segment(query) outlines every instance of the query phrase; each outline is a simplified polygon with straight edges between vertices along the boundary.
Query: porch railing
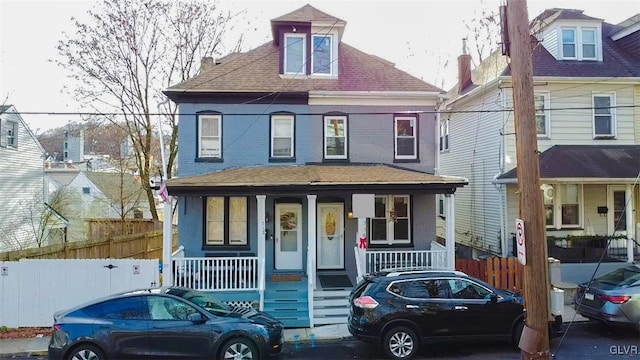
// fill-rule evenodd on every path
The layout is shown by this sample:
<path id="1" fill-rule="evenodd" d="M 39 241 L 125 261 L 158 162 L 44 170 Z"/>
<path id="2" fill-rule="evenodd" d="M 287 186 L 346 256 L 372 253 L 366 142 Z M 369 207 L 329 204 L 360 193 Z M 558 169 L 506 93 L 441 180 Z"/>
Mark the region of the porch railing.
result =
<path id="1" fill-rule="evenodd" d="M 259 286 L 258 267 L 258 257 L 217 257 L 215 258 L 180 258 L 172 259 L 172 265 L 174 285 L 181 286 L 206 291 L 226 291 L 231 290 L 235 291 L 258 290 Z"/>
<path id="2" fill-rule="evenodd" d="M 427 268 L 440 269 L 446 269 L 446 250 L 421 250 L 399 251 L 385 251 L 367 250 L 366 255 L 366 259 L 367 272 L 374 272 L 386 269 L 400 268 L 405 269 L 423 269 Z"/>

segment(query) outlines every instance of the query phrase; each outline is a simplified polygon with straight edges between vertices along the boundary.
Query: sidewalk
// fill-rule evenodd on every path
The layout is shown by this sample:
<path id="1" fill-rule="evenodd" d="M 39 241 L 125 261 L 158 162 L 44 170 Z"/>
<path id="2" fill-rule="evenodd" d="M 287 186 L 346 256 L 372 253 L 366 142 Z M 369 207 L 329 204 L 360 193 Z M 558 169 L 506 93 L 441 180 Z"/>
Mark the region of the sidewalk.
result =
<path id="1" fill-rule="evenodd" d="M 284 334 L 286 343 L 291 343 L 312 342 L 324 340 L 335 340 L 351 338 L 351 334 L 348 331 L 346 324 L 338 324 L 334 325 L 325 325 L 312 328 L 307 328 L 285 329 Z M 4 339 L 0 340 L 0 358 L 9 358 L 14 355 L 33 356 L 46 356 L 49 341 L 49 337 L 43 337 L 41 338 L 19 339 Z M 564 309 L 563 318 L 564 323 L 583 321 L 588 321 L 581 316 L 576 314 L 572 306 L 565 305 Z"/>

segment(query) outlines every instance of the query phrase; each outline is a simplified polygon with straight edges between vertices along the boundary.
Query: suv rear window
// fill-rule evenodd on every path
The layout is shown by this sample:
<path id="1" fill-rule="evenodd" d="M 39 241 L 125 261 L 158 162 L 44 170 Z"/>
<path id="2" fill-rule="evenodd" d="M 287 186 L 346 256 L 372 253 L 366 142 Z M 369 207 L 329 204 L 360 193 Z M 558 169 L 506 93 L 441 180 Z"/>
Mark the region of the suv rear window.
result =
<path id="1" fill-rule="evenodd" d="M 351 294 L 352 294 L 353 298 L 357 298 L 368 292 L 369 289 L 373 286 L 373 282 L 367 279 L 365 279 L 358 283 L 354 289 Z"/>

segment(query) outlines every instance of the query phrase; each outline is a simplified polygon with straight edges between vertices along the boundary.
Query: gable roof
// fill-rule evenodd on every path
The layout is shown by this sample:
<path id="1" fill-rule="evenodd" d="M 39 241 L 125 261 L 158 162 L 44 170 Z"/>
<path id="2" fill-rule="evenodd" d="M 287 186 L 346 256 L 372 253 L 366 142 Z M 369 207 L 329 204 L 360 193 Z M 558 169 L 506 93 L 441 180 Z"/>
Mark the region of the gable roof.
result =
<path id="1" fill-rule="evenodd" d="M 298 9 L 284 15 L 275 18 L 271 20 L 272 23 L 277 22 L 314 22 L 319 21 L 319 22 L 342 23 L 346 23 L 345 21 L 332 15 L 326 13 L 319 10 L 308 4 L 307 4 L 302 7 Z"/>
<path id="2" fill-rule="evenodd" d="M 435 192 L 455 192 L 456 187 L 461 187 L 469 183 L 465 178 L 440 176 L 384 164 L 348 164 L 340 165 L 308 164 L 306 165 L 281 165 L 234 168 L 205 174 L 181 178 L 173 178 L 168 181 L 167 185 L 170 195 L 207 191 L 218 191 L 227 192 L 231 189 L 238 191 L 258 191 L 294 189 L 333 190 L 348 191 L 370 191 L 374 188 L 416 189 L 421 190 L 431 189 Z"/>
<path id="3" fill-rule="evenodd" d="M 32 139 L 43 155 L 45 152 L 45 150 L 35 135 L 19 113 L 16 109 L 14 105 L 0 105 L 0 120 L 4 119 L 8 119 L 19 122 L 23 126 L 27 133 Z"/>
<path id="4" fill-rule="evenodd" d="M 329 91 L 393 91 L 432 92 L 439 93 L 444 91 L 435 86 L 418 79 L 407 73 L 394 67 L 392 63 L 373 55 L 367 54 L 342 42 L 339 46 L 339 79 L 329 79 L 303 76 L 297 77 L 281 77 L 279 73 L 279 48 L 271 43 L 267 43 L 245 53 L 233 56 L 230 60 L 221 63 L 189 80 L 169 88 L 164 92 L 170 97 L 183 93 L 215 92 L 230 93 L 247 92 L 251 93 Z"/>
<path id="5" fill-rule="evenodd" d="M 69 185 L 77 176 L 81 172 L 75 169 L 71 170 L 65 169 L 46 169 L 45 172 L 46 177 L 54 181 L 60 185 L 65 186 Z"/>
<path id="6" fill-rule="evenodd" d="M 146 201 L 146 198 L 144 190 L 142 186 L 132 174 L 117 172 L 119 173 L 105 172 L 84 172 L 85 176 L 108 198 L 115 201 L 127 203 Z"/>
<path id="7" fill-rule="evenodd" d="M 640 145 L 555 145 L 540 154 L 540 179 L 574 178 L 595 179 L 636 179 L 640 174 Z M 509 182 L 517 177 L 517 168 L 515 168 L 498 177 L 499 182 Z"/>

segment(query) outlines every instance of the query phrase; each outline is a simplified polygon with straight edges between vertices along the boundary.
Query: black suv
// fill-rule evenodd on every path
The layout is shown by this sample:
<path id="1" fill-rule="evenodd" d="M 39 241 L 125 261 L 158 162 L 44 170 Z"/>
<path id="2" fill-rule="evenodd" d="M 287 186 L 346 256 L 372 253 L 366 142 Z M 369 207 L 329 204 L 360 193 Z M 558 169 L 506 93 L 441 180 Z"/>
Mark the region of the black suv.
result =
<path id="1" fill-rule="evenodd" d="M 348 329 L 353 336 L 361 340 L 383 345 L 386 354 L 393 359 L 409 359 L 416 355 L 421 343 L 428 341 L 472 337 L 480 338 L 489 337 L 510 340 L 517 344 L 523 329 L 525 314 L 522 297 L 515 293 L 497 289 L 477 279 L 458 271 L 436 270 L 412 271 L 389 270 L 366 275 L 352 291 L 349 298 L 350 312 L 348 319 Z"/>

